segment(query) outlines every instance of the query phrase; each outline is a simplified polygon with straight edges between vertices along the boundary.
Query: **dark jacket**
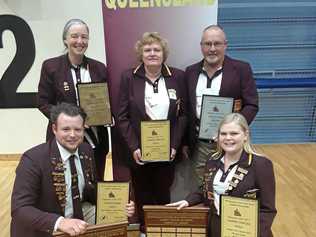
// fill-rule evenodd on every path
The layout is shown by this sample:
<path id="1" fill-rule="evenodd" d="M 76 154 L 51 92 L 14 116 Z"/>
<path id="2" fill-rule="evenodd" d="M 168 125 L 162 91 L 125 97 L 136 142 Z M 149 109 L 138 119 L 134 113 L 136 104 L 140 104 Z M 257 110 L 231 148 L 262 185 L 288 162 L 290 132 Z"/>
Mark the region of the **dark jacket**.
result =
<path id="1" fill-rule="evenodd" d="M 39 145 L 29 150 L 24 153 L 16 170 L 16 176 L 12 194 L 11 205 L 11 237 L 46 237 L 51 236 L 56 221 L 59 217 L 64 215 L 61 201 L 58 201 L 58 192 L 53 184 L 53 173 L 54 167 L 52 164 L 55 159 L 61 159 L 56 140 L 52 139 L 50 142 Z M 88 144 L 83 143 L 79 147 L 79 155 L 85 180 L 85 185 L 83 193 L 84 200 L 95 204 L 95 168 L 93 156 L 93 152 Z"/>
<path id="2" fill-rule="evenodd" d="M 218 96 L 235 98 L 233 100 L 241 100 L 241 109 L 239 112 L 244 115 L 249 125 L 253 121 L 258 111 L 258 95 L 256 85 L 253 77 L 251 68 L 249 64 L 245 62 L 233 59 L 225 55 L 223 66 L 223 70 L 221 86 Z M 198 121 L 196 117 L 196 88 L 198 80 L 203 64 L 203 59 L 202 61 L 187 67 L 185 71 L 185 78 L 188 94 L 189 128 L 187 137 L 190 138 L 186 141 L 193 151 L 197 135 L 196 128 Z"/>
<path id="3" fill-rule="evenodd" d="M 232 187 L 232 191 L 228 191 L 228 195 L 239 197 L 246 197 L 251 194 L 248 191 L 257 189 L 256 196 L 259 200 L 260 206 L 259 214 L 260 228 L 260 237 L 273 237 L 271 229 L 273 220 L 276 214 L 275 201 L 275 180 L 272 162 L 264 157 L 253 155 L 251 159 L 247 153 L 243 152 L 239 162 L 238 168 L 239 167 L 248 171 L 242 180 L 238 183 L 236 187 Z M 186 198 L 190 205 L 193 205 L 201 202 L 210 207 L 214 213 L 215 209 L 213 202 L 213 181 L 221 163 L 220 159 L 211 159 L 207 161 L 205 169 L 205 177 L 206 181 L 202 190 L 189 194 Z M 216 230 L 211 230 L 212 232 L 219 233 L 220 225 L 219 221 L 217 226 L 215 225 Z M 215 214 L 211 212 L 211 218 L 216 218 Z M 211 237 L 221 237 L 215 235 Z"/>
<path id="4" fill-rule="evenodd" d="M 122 75 L 121 80 L 119 105 L 118 120 L 118 125 L 122 135 L 130 150 L 132 152 L 141 147 L 141 140 L 140 127 L 141 121 L 146 121 L 151 119 L 146 115 L 144 98 L 145 90 L 145 70 L 142 64 L 138 68 L 125 71 Z M 175 99 L 170 99 L 170 104 L 167 118 L 170 122 L 171 138 L 170 137 L 171 147 L 177 149 L 180 145 L 187 123 L 185 87 L 184 82 L 183 71 L 163 65 L 162 74 L 165 80 L 166 88 L 175 90 L 177 98 Z"/>

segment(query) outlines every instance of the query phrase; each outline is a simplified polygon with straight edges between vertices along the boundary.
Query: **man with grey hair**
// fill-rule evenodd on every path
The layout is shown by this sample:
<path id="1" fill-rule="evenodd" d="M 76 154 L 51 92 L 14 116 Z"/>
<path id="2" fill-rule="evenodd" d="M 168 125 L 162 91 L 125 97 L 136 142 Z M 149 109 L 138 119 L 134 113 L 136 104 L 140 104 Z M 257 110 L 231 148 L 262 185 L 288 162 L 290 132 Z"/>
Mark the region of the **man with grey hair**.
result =
<path id="1" fill-rule="evenodd" d="M 183 152 L 185 156 L 191 155 L 196 175 L 198 176 L 198 184 L 201 184 L 202 180 L 205 163 L 216 147 L 216 137 L 206 140 L 198 139 L 198 133 L 199 129 L 202 99 L 203 95 L 212 95 L 224 97 L 230 97 L 234 99 L 234 112 L 239 112 L 244 115 L 249 125 L 253 121 L 258 110 L 258 96 L 255 82 L 250 65 L 245 62 L 231 58 L 226 55 L 227 42 L 225 33 L 221 27 L 217 25 L 210 25 L 203 30 L 200 44 L 203 57 L 201 61 L 186 68 L 185 75 L 186 85 L 188 89 L 189 111 L 189 122 L 187 146 L 184 147 Z"/>

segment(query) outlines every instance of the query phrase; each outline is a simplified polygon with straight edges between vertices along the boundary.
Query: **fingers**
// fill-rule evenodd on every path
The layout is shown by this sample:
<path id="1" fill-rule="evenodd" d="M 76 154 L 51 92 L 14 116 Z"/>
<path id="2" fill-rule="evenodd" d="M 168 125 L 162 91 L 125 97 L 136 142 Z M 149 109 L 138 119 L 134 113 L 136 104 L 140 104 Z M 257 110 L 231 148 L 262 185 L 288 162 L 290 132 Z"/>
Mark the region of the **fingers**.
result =
<path id="1" fill-rule="evenodd" d="M 136 149 L 133 153 L 133 157 L 136 163 L 140 165 L 144 165 L 144 164 L 141 160 L 141 153 L 140 149 Z"/>
<path id="2" fill-rule="evenodd" d="M 109 125 L 112 127 L 116 126 L 115 125 L 115 120 L 113 116 L 112 117 L 112 124 Z"/>
<path id="3" fill-rule="evenodd" d="M 171 149 L 171 153 L 170 158 L 172 162 L 175 158 L 176 156 L 176 149 L 172 148 Z"/>
<path id="4" fill-rule="evenodd" d="M 187 201 L 183 201 L 178 207 L 177 210 L 179 210 L 185 207 L 188 207 L 188 202 Z"/>
<path id="5" fill-rule="evenodd" d="M 72 226 L 72 230 L 73 230 L 71 234 L 74 234 L 71 236 L 77 236 L 85 233 L 88 226 L 89 225 L 85 222 L 77 219 L 72 219 L 75 220 Z"/>
<path id="6" fill-rule="evenodd" d="M 182 202 L 183 201 L 179 201 L 177 202 L 166 204 L 166 206 L 175 207 L 179 206 Z"/>
<path id="7" fill-rule="evenodd" d="M 168 204 L 165 206 L 173 207 L 177 207 L 177 210 L 179 210 L 185 207 L 188 207 L 189 205 L 187 201 L 186 200 L 182 200 L 180 201 Z"/>
<path id="8" fill-rule="evenodd" d="M 60 222 L 58 226 L 58 230 L 59 230 L 70 235 L 71 236 L 77 236 L 86 232 L 88 225 L 89 224 L 79 219 L 75 219 L 63 218 Z"/>
<path id="9" fill-rule="evenodd" d="M 86 232 L 86 227 L 83 225 L 77 224 L 79 225 L 75 225 L 72 227 L 72 231 L 71 235 L 73 236 L 77 236 Z"/>
<path id="10" fill-rule="evenodd" d="M 130 201 L 130 203 L 126 204 L 126 213 L 128 217 L 130 217 L 134 215 L 135 211 L 135 205 L 133 201 Z"/>

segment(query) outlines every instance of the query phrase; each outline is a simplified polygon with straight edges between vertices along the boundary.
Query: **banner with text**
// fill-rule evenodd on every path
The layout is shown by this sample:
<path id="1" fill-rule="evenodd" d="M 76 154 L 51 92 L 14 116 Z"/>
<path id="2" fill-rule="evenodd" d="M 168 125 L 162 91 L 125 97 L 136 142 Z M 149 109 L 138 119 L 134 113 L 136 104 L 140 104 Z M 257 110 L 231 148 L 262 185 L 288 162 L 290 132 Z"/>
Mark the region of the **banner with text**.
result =
<path id="1" fill-rule="evenodd" d="M 107 64 L 109 71 L 111 83 L 112 101 L 115 113 L 116 111 L 120 78 L 121 73 L 126 69 L 137 65 L 136 56 L 134 49 L 134 45 L 144 32 L 159 32 L 163 37 L 167 39 L 170 50 L 169 58 L 167 60 L 167 64 L 182 69 L 195 62 L 201 60 L 200 45 L 199 45 L 202 30 L 208 25 L 217 23 L 217 13 L 218 5 L 217 0 L 102 0 L 104 27 Z"/>

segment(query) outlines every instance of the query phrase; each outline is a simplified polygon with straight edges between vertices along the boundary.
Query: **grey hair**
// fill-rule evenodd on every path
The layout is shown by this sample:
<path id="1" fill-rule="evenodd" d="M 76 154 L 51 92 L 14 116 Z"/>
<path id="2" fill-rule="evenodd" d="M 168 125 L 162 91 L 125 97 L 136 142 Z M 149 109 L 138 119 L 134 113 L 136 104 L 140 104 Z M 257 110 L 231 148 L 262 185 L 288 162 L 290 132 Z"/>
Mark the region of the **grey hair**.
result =
<path id="1" fill-rule="evenodd" d="M 227 44 L 227 39 L 226 34 L 223 28 L 221 27 L 223 26 L 212 24 L 214 25 L 210 25 L 204 28 L 202 32 L 202 39 L 204 34 L 204 33 L 209 30 L 212 29 L 218 30 L 222 32 L 224 36 L 225 41 Z"/>
<path id="2" fill-rule="evenodd" d="M 79 19 L 70 19 L 65 25 L 63 31 L 62 38 L 64 46 L 67 48 L 67 46 L 64 41 L 66 40 L 67 34 L 71 26 L 79 24 L 80 25 L 84 25 L 86 28 L 89 34 L 89 28 L 88 26 L 83 20 Z"/>

